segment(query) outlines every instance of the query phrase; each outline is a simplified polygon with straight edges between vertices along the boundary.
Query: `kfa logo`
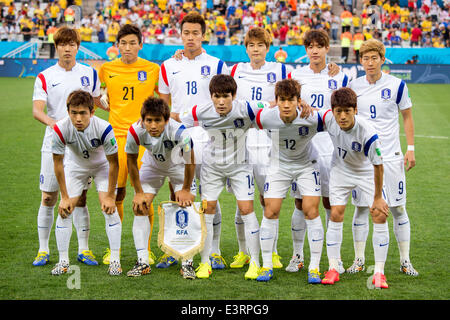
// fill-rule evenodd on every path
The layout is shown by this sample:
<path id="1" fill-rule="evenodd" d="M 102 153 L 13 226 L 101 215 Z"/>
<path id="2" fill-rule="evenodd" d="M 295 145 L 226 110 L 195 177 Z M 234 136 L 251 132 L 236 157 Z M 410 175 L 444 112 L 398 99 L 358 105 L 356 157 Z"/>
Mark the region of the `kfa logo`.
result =
<path id="1" fill-rule="evenodd" d="M 188 225 L 188 212 L 182 209 L 177 211 L 175 217 L 176 221 L 176 225 L 181 229 L 183 229 L 187 227 Z M 178 235 L 178 231 L 177 229 L 177 233 Z"/>
<path id="2" fill-rule="evenodd" d="M 174 145 L 172 141 L 170 140 L 165 140 L 164 142 L 163 140 L 164 147 L 167 149 L 172 150 L 174 147 Z"/>
<path id="3" fill-rule="evenodd" d="M 81 84 L 84 87 L 86 87 L 90 85 L 90 82 L 88 77 L 86 76 L 84 76 L 80 78 Z"/>
<path id="4" fill-rule="evenodd" d="M 210 75 L 210 66 L 206 65 L 205 65 L 201 67 L 201 74 L 202 76 L 206 76 Z"/>
<path id="5" fill-rule="evenodd" d="M 244 120 L 240 118 L 235 120 L 234 121 L 234 125 L 236 128 L 240 128 L 244 127 Z"/>
<path id="6" fill-rule="evenodd" d="M 309 134 L 309 128 L 305 126 L 300 126 L 298 130 L 299 130 L 299 135 L 301 136 L 305 136 Z"/>
<path id="7" fill-rule="evenodd" d="M 361 152 L 362 146 L 359 142 L 352 142 L 352 150 L 357 152 Z"/>
<path id="8" fill-rule="evenodd" d="M 386 88 L 382 90 L 381 93 L 381 98 L 385 100 L 390 99 L 391 97 L 391 90 L 387 88 Z"/>
<path id="9" fill-rule="evenodd" d="M 267 82 L 271 83 L 275 83 L 276 81 L 276 74 L 272 72 L 269 72 L 267 75 Z"/>
<path id="10" fill-rule="evenodd" d="M 101 144 L 101 140 L 96 138 L 94 139 L 92 139 L 91 142 L 92 147 L 96 148 L 100 146 Z"/>
<path id="11" fill-rule="evenodd" d="M 328 80 L 328 88 L 331 90 L 336 90 L 337 88 L 337 81 L 333 79 L 329 79 L 331 80 Z"/>
<path id="12" fill-rule="evenodd" d="M 138 80 L 141 81 L 146 81 L 147 79 L 147 72 L 145 71 L 139 71 L 137 75 L 138 75 Z"/>

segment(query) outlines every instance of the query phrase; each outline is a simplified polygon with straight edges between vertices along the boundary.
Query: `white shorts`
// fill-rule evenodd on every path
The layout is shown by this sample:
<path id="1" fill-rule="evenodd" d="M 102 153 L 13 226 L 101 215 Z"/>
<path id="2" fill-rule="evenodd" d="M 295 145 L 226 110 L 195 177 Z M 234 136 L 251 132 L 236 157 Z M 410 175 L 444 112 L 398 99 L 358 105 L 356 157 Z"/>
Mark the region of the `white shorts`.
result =
<path id="1" fill-rule="evenodd" d="M 383 194 L 389 207 L 394 207 L 401 206 L 406 204 L 406 181 L 405 174 L 403 158 L 399 160 L 391 161 L 383 161 L 384 175 L 384 179 Z"/>
<path id="2" fill-rule="evenodd" d="M 53 154 L 51 152 L 47 152 L 41 151 L 41 167 L 39 180 L 40 184 L 40 190 L 44 192 L 55 192 L 59 190 L 59 186 L 55 175 L 54 170 Z"/>
<path id="3" fill-rule="evenodd" d="M 255 187 L 254 189 L 253 171 L 251 165 L 236 165 L 229 169 L 220 169 L 206 165 L 202 165 L 200 179 L 202 200 L 213 201 L 217 201 L 220 195 L 228 180 L 231 188 L 235 196 L 238 201 L 251 201 L 254 199 L 254 195 Z"/>
<path id="4" fill-rule="evenodd" d="M 81 195 L 83 190 L 90 189 L 91 181 L 94 180 L 96 187 L 97 192 L 108 192 L 109 182 L 109 164 L 107 163 L 98 167 L 89 169 L 85 168 L 81 168 L 74 164 L 69 161 L 65 167 L 65 174 L 67 190 L 70 198 L 77 197 Z"/>
<path id="5" fill-rule="evenodd" d="M 321 189 L 319 172 L 315 163 L 309 162 L 307 165 L 294 167 L 281 165 L 276 167 L 270 167 L 267 174 L 264 189 L 264 198 L 285 198 L 287 192 L 291 187 L 295 194 L 301 199 L 300 195 L 307 196 L 316 196 L 320 197 L 321 193 Z"/>
<path id="6" fill-rule="evenodd" d="M 343 172 L 341 168 L 333 167 L 330 172 L 329 190 L 330 190 L 330 206 L 347 205 L 350 194 L 352 195 L 352 203 L 356 206 L 367 207 L 371 207 L 373 203 L 374 193 L 375 192 L 373 171 L 362 174 L 356 174 L 358 175 Z"/>
<path id="7" fill-rule="evenodd" d="M 164 184 L 166 177 L 168 177 L 170 182 L 173 186 L 174 192 L 178 192 L 182 189 L 184 182 L 184 165 L 178 165 L 167 170 L 163 170 L 147 165 L 143 164 L 141 167 L 139 172 L 141 184 L 144 192 L 145 193 L 157 194 L 160 189 Z M 194 178 L 191 187 L 191 192 L 195 197 L 196 193 L 196 187 L 195 180 Z"/>

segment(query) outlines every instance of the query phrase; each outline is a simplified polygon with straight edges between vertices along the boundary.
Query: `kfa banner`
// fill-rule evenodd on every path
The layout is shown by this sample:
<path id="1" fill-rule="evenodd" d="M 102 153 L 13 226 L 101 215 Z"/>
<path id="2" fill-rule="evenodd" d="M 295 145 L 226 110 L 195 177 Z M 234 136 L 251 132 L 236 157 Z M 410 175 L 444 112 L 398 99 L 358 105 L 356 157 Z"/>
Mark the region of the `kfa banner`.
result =
<path id="1" fill-rule="evenodd" d="M 161 202 L 158 208 L 159 220 L 159 224 L 158 245 L 163 252 L 174 257 L 179 260 L 184 260 L 189 259 L 202 250 L 206 236 L 206 226 L 204 220 L 203 212 L 206 206 L 206 202 L 195 202 L 192 206 L 183 208 L 178 206 L 177 202 L 168 201 Z"/>

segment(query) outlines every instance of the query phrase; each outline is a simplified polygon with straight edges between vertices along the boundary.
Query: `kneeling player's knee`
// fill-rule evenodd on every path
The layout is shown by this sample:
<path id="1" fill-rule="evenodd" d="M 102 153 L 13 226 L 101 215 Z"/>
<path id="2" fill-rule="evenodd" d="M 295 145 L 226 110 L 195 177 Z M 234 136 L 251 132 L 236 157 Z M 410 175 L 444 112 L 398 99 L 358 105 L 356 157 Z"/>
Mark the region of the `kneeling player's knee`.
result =
<path id="1" fill-rule="evenodd" d="M 298 210 L 302 210 L 302 199 L 295 198 L 295 206 Z"/>
<path id="2" fill-rule="evenodd" d="M 371 212 L 372 218 L 373 223 L 382 224 L 386 222 L 387 218 L 387 216 L 380 211 L 378 210 L 376 210 Z"/>
<path id="3" fill-rule="evenodd" d="M 123 201 L 125 198 L 126 192 L 126 188 L 117 188 L 116 201 L 116 202 Z"/>
<path id="4" fill-rule="evenodd" d="M 53 193 L 49 193 L 43 192 L 42 197 L 42 205 L 50 207 L 55 205 L 57 201 L 57 196 L 58 196 L 57 192 Z"/>

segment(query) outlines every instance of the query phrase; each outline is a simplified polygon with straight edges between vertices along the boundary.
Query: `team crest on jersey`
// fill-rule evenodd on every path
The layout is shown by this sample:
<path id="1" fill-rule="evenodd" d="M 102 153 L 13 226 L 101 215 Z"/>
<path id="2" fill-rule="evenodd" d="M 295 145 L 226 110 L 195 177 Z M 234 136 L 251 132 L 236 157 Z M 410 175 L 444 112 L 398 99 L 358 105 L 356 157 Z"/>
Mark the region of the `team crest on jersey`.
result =
<path id="1" fill-rule="evenodd" d="M 275 83 L 276 81 L 276 74 L 272 72 L 269 72 L 267 75 L 267 82 L 271 83 Z"/>
<path id="2" fill-rule="evenodd" d="M 301 136 L 305 136 L 309 134 L 309 128 L 305 126 L 300 126 L 298 130 L 299 130 L 299 135 Z"/>
<path id="3" fill-rule="evenodd" d="M 205 65 L 201 67 L 201 74 L 202 76 L 206 76 L 210 75 L 210 70 L 211 72 L 210 66 L 206 65 Z"/>
<path id="4" fill-rule="evenodd" d="M 391 98 L 391 90 L 388 88 L 386 88 L 381 91 L 381 98 L 385 100 L 386 100 Z"/>
<path id="5" fill-rule="evenodd" d="M 83 76 L 80 78 L 81 84 L 84 88 L 85 87 L 89 86 L 90 84 L 89 78 L 87 76 Z"/>
<path id="6" fill-rule="evenodd" d="M 163 140 L 164 147 L 167 149 L 172 150 L 174 146 L 173 142 L 170 140 L 165 140 L 164 142 Z"/>
<path id="7" fill-rule="evenodd" d="M 240 118 L 235 120 L 234 119 L 234 124 L 236 128 L 240 128 L 244 127 L 244 120 Z"/>
<path id="8" fill-rule="evenodd" d="M 336 90 L 337 88 L 337 81 L 333 79 L 329 79 L 331 80 L 328 80 L 328 88 L 331 90 Z"/>
<path id="9" fill-rule="evenodd" d="M 138 75 L 138 80 L 141 81 L 146 81 L 147 79 L 147 72 L 145 71 L 139 71 L 137 75 Z"/>
<path id="10" fill-rule="evenodd" d="M 178 210 L 175 215 L 176 223 L 177 226 L 182 229 L 186 228 L 188 225 L 188 213 L 187 211 L 180 209 L 182 210 Z"/>
<path id="11" fill-rule="evenodd" d="M 357 152 L 361 152 L 362 146 L 359 142 L 352 142 L 352 150 Z"/>
<path id="12" fill-rule="evenodd" d="M 101 144 L 101 140 L 96 138 L 94 139 L 92 139 L 91 142 L 92 147 L 96 148 L 100 146 Z"/>

